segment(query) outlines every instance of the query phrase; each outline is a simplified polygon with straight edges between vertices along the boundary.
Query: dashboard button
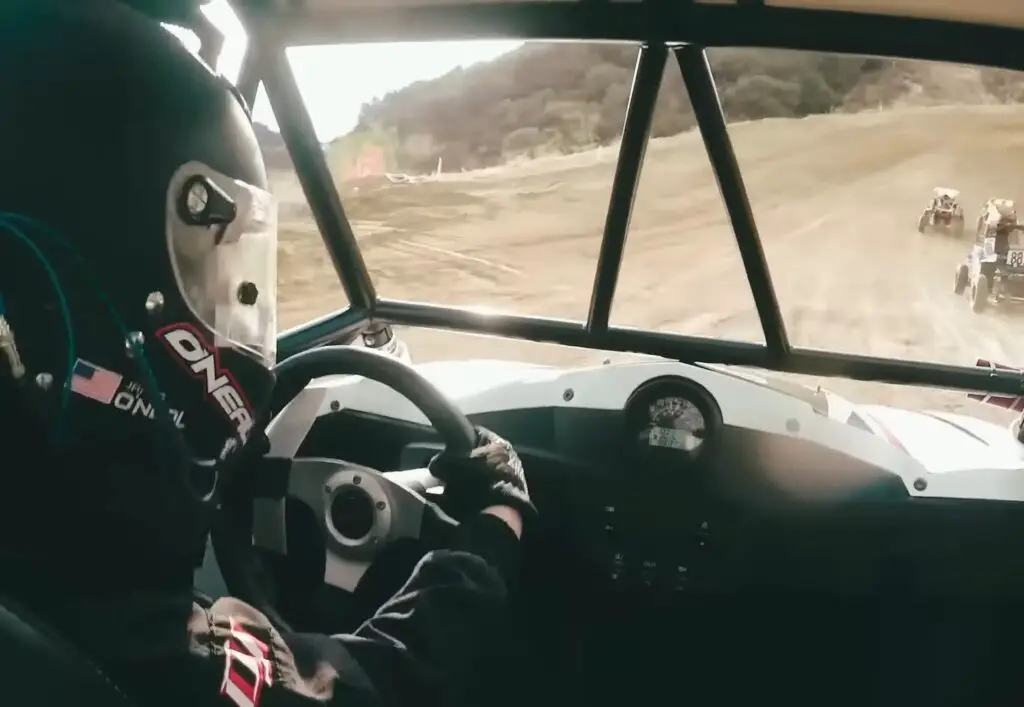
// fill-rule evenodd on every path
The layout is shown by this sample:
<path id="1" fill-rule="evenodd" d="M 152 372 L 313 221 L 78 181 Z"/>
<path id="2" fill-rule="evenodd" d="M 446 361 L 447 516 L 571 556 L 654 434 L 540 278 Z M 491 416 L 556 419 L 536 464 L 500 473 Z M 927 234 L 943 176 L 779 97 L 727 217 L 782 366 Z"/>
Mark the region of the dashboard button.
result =
<path id="1" fill-rule="evenodd" d="M 696 543 L 698 549 L 703 550 L 708 547 L 711 538 L 708 521 L 704 520 L 695 535 Z"/>
<path id="2" fill-rule="evenodd" d="M 611 564 L 610 577 L 613 581 L 617 581 L 621 579 L 625 568 L 625 559 L 623 553 L 617 552 L 613 555 Z"/>
<path id="3" fill-rule="evenodd" d="M 645 560 L 642 564 L 640 580 L 645 587 L 651 587 L 657 582 L 657 563 L 652 560 Z"/>
<path id="4" fill-rule="evenodd" d="M 609 505 L 604 507 L 604 517 L 603 515 L 604 524 L 603 529 L 608 534 L 614 533 L 615 529 L 615 518 L 616 510 L 615 506 Z"/>
<path id="5" fill-rule="evenodd" d="M 681 591 L 685 590 L 689 582 L 688 571 L 688 567 L 680 565 L 675 568 L 675 571 L 672 584 L 674 591 Z"/>

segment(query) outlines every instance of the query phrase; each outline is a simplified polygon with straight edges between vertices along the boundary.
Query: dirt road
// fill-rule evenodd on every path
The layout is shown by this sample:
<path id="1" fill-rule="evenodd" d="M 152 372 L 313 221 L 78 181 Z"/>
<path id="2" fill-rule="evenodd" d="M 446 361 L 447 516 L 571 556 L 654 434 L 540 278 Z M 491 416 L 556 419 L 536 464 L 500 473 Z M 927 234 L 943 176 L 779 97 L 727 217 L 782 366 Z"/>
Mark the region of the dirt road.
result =
<path id="1" fill-rule="evenodd" d="M 766 121 L 732 126 L 732 135 L 792 342 L 798 346 L 970 365 L 977 355 L 1024 364 L 1024 312 L 995 311 L 976 316 L 963 298 L 952 295 L 953 270 L 967 252 L 967 241 L 916 233 L 916 221 L 935 185 L 961 189 L 969 230 L 984 199 L 995 196 L 1024 200 L 1024 109 L 1014 106 L 924 109 Z M 345 194 L 345 201 L 382 296 L 568 318 L 585 318 L 616 156 L 612 148 L 457 176 L 417 185 L 364 185 Z M 643 173 L 612 318 L 612 323 L 697 335 L 763 341 L 755 309 L 719 192 L 697 133 L 652 142 Z M 283 326 L 292 326 L 345 303 L 310 222 L 294 218 L 284 224 L 281 293 Z M 493 356 L 560 364 L 592 362 L 604 356 L 587 351 L 430 331 L 404 332 L 417 360 Z M 822 384 L 856 399 L 992 414 L 955 393 L 829 380 Z"/>

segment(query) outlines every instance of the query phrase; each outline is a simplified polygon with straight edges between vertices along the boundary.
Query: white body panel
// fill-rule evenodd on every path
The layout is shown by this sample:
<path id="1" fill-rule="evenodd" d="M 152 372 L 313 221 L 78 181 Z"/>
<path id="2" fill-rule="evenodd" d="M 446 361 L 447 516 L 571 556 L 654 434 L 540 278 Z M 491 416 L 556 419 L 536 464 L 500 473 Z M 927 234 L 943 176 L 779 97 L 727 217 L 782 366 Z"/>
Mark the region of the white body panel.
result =
<path id="1" fill-rule="evenodd" d="M 610 364 L 573 370 L 496 360 L 474 360 L 422 363 L 415 367 L 469 415 L 506 410 L 557 407 L 621 410 L 632 392 L 645 381 L 662 376 L 684 376 L 702 385 L 717 399 L 725 424 L 807 440 L 899 474 L 913 495 L 1024 501 L 1024 448 L 1006 428 L 961 415 L 903 410 L 887 406 L 859 405 L 826 391 L 816 391 L 744 371 L 663 361 Z M 321 402 L 320 416 L 343 408 L 419 424 L 427 424 L 426 418 L 404 398 L 381 384 L 356 376 L 334 376 L 312 382 Z M 871 431 L 847 423 L 855 414 Z"/>

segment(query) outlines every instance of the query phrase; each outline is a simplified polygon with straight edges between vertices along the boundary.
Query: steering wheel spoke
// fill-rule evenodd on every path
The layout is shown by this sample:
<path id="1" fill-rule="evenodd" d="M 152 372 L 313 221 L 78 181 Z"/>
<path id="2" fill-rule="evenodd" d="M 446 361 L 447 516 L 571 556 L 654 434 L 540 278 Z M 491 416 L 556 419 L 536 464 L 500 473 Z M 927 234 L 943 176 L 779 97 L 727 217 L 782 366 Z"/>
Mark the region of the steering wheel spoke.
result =
<path id="1" fill-rule="evenodd" d="M 430 547 L 443 544 L 450 530 L 458 524 L 425 497 L 440 486 L 425 468 L 382 473 L 362 465 L 331 459 L 311 458 L 293 460 L 287 495 L 311 509 L 323 532 L 325 551 L 325 583 L 347 591 L 353 591 L 366 570 L 385 546 L 400 538 L 423 539 Z M 255 507 L 254 543 L 261 548 L 285 554 L 288 544 L 283 501 L 258 501 Z"/>

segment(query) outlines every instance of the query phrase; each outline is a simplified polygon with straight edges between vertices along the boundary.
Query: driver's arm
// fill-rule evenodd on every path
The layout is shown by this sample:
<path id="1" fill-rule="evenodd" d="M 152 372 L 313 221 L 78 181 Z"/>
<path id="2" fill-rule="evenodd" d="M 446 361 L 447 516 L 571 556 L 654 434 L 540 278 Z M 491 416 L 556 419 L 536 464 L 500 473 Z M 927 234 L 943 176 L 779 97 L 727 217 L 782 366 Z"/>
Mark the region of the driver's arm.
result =
<path id="1" fill-rule="evenodd" d="M 484 513 L 464 524 L 450 550 L 433 551 L 421 560 L 404 586 L 351 636 L 335 636 L 349 653 L 382 705 L 424 705 L 461 703 L 482 671 L 481 657 L 496 649 L 503 633 L 500 624 L 505 615 L 508 582 L 513 579 L 518 570 L 520 549 L 517 533 L 499 516 Z M 518 517 L 516 510 L 502 509 Z"/>
<path id="2" fill-rule="evenodd" d="M 509 507 L 492 507 L 463 522 L 450 549 L 431 551 L 418 563 L 404 587 L 350 636 L 278 632 L 264 615 L 236 599 L 221 599 L 205 612 L 204 626 L 192 625 L 193 652 L 202 655 L 223 678 L 220 694 L 239 707 L 315 704 L 332 705 L 371 705 L 411 707 L 461 703 L 474 688 L 474 676 L 481 669 L 481 658 L 501 640 L 501 632 L 496 630 L 505 613 L 508 583 L 519 567 L 519 533 L 522 521 L 518 511 Z"/>
<path id="3" fill-rule="evenodd" d="M 519 458 L 509 443 L 485 429 L 477 428 L 477 446 L 468 457 L 441 454 L 429 465 L 433 475 L 445 482 L 445 498 L 463 519 L 448 549 L 431 551 L 418 563 L 404 586 L 352 635 L 280 633 L 263 614 L 235 599 L 221 599 L 205 612 L 205 620 L 192 627 L 193 651 L 213 659 L 212 665 L 224 675 L 220 690 L 239 707 L 260 707 L 261 698 L 267 706 L 312 704 L 417 707 L 480 702 L 479 676 L 488 666 L 488 658 L 506 636 L 500 629 L 507 605 L 508 585 L 518 572 L 523 516 L 535 513 Z"/>

